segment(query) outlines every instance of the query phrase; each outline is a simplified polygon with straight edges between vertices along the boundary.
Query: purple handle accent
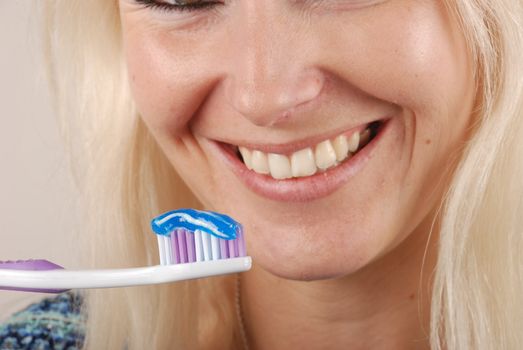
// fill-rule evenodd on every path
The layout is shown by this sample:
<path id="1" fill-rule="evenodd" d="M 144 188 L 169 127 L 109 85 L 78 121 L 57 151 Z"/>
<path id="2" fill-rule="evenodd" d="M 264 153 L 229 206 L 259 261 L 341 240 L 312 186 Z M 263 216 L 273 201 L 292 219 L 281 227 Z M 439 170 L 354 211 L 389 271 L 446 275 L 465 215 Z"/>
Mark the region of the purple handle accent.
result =
<path id="1" fill-rule="evenodd" d="M 2 269 L 16 270 L 35 271 L 43 271 L 50 270 L 63 269 L 64 268 L 47 260 L 39 259 L 32 259 L 30 260 L 4 261 L 0 261 L 0 276 Z M 56 294 L 61 293 L 67 291 L 67 289 L 63 290 L 53 289 L 22 288 L 6 287 L 2 287 L 0 284 L 0 289 L 4 290 L 21 291 L 31 292 L 50 293 Z M 1 285 L 1 278 L 0 283 Z"/>

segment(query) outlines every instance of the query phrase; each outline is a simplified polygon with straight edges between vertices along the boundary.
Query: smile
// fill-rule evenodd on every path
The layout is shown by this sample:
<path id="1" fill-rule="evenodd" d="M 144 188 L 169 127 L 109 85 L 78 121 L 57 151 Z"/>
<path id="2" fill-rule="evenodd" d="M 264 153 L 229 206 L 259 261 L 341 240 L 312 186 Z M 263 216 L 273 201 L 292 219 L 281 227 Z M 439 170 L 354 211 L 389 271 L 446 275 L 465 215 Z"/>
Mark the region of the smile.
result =
<path id="1" fill-rule="evenodd" d="M 314 200 L 326 196 L 335 191 L 357 175 L 373 157 L 386 135 L 397 128 L 396 123 L 390 123 L 396 118 L 388 118 L 361 125 L 346 131 L 309 144 L 303 143 L 280 145 L 255 145 L 249 147 L 220 142 L 211 142 L 213 152 L 236 176 L 245 186 L 255 193 L 272 200 L 287 202 L 301 202 Z"/>
<path id="2" fill-rule="evenodd" d="M 355 130 L 345 133 L 339 135 L 334 138 L 325 140 L 320 142 L 315 145 L 298 150 L 289 155 L 274 153 L 266 153 L 259 150 L 252 150 L 248 148 L 240 146 L 237 148 L 239 153 L 238 156 L 248 169 L 260 174 L 269 175 L 273 178 L 278 180 L 311 176 L 319 172 L 323 172 L 338 166 L 352 157 L 375 137 L 379 126 L 379 122 L 375 122 Z"/>

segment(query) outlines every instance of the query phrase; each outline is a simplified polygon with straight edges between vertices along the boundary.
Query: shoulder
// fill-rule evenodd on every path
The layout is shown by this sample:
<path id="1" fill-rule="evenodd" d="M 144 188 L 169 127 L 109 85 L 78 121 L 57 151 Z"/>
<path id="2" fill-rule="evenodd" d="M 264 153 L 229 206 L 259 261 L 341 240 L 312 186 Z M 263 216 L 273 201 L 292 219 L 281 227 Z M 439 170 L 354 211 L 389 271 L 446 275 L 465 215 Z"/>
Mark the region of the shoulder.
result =
<path id="1" fill-rule="evenodd" d="M 84 340 L 85 332 L 85 316 L 82 312 L 82 305 L 83 299 L 81 295 L 71 292 L 67 292 L 56 296 L 52 298 L 48 298 L 29 306 L 25 309 L 15 314 L 3 324 L 0 324 L 0 349 L 36 349 L 49 350 L 53 349 L 74 350 L 81 349 Z"/>

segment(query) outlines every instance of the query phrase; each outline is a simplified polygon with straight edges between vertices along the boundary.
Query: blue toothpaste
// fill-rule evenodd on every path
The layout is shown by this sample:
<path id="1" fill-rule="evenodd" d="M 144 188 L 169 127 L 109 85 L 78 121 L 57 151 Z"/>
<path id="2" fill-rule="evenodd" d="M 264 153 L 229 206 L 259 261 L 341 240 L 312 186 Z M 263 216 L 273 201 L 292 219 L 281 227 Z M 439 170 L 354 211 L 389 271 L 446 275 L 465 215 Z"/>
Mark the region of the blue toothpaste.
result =
<path id="1" fill-rule="evenodd" d="M 241 225 L 230 217 L 226 215 L 210 211 L 202 211 L 194 209 L 177 209 L 179 210 L 170 211 L 153 219 L 151 223 L 152 230 L 159 235 L 168 236 L 176 229 L 182 228 L 192 232 L 199 230 L 219 238 L 227 240 L 233 240 L 237 238 L 237 232 L 241 232 Z"/>

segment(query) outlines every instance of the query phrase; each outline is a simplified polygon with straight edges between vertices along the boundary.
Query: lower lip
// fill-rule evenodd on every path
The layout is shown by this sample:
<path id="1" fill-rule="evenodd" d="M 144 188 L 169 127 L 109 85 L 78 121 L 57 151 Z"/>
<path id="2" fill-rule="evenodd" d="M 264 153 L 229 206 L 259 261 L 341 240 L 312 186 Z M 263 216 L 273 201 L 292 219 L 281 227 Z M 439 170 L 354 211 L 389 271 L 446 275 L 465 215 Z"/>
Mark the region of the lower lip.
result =
<path id="1" fill-rule="evenodd" d="M 341 164 L 333 168 L 326 171 L 317 173 L 312 176 L 282 180 L 277 180 L 267 175 L 259 174 L 247 168 L 228 147 L 217 142 L 211 142 L 217 149 L 220 156 L 223 160 L 231 169 L 234 174 L 250 189 L 257 194 L 272 200 L 284 202 L 303 202 L 310 201 L 324 197 L 334 192 L 361 172 L 372 157 L 380 143 L 387 133 L 390 128 L 390 119 L 384 121 L 379 129 L 377 134 L 368 144 L 352 157 Z"/>

